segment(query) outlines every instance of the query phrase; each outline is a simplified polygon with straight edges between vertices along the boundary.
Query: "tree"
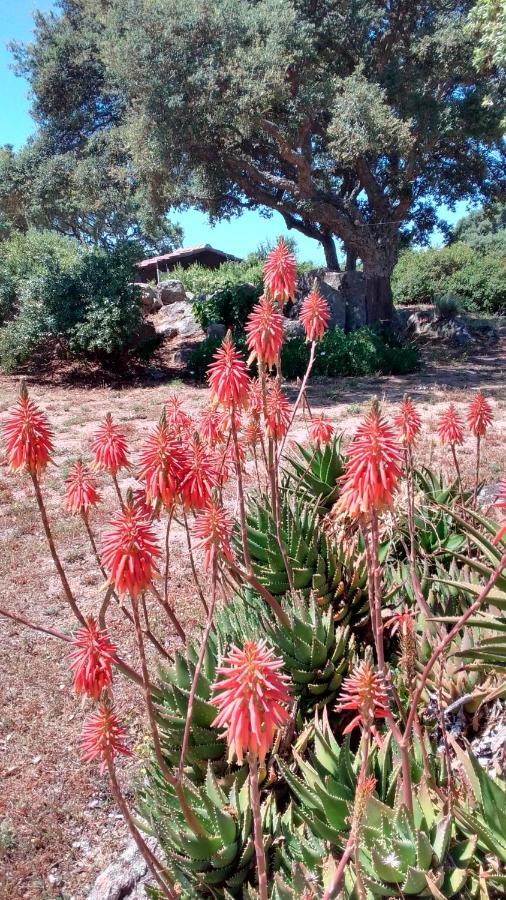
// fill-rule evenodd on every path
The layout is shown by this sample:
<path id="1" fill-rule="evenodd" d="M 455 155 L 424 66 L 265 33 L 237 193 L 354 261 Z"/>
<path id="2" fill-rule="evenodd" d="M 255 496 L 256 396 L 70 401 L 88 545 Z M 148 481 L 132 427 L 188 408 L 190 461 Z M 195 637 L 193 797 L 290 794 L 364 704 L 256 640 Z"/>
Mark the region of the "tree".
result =
<path id="1" fill-rule="evenodd" d="M 425 242 L 438 219 L 437 207 L 462 199 L 486 201 L 506 185 L 500 109 L 484 103 L 493 72 L 479 73 L 472 65 L 472 36 L 464 26 L 472 3 L 455 0 L 223 0 L 64 0 L 60 16 L 46 26 L 57 33 L 62 19 L 72 23 L 66 32 L 68 41 L 88 48 L 92 31 L 95 50 L 91 58 L 75 57 L 86 71 L 68 73 L 69 83 L 77 86 L 70 93 L 41 50 L 48 37 L 39 27 L 34 46 L 24 50 L 25 70 L 30 73 L 37 108 L 58 148 L 83 140 L 89 130 L 106 136 L 118 130 L 153 211 L 160 216 L 171 206 L 196 206 L 216 218 L 230 217 L 245 208 L 280 211 L 287 225 L 322 242 L 329 267 L 337 268 L 336 237 L 344 243 L 350 268 L 360 258 L 366 278 L 369 321 L 391 316 L 390 276 L 402 241 Z M 87 86 L 83 96 L 80 85 L 83 78 Z"/>
<path id="2" fill-rule="evenodd" d="M 490 65 L 504 68 L 506 64 L 506 6 L 503 0 L 477 0 L 469 16 L 469 24 L 476 41 L 475 45 L 474 56 L 475 63 L 480 67 Z"/>
<path id="3" fill-rule="evenodd" d="M 506 203 L 496 203 L 487 208 L 478 209 L 459 220 L 456 224 L 451 235 L 451 243 L 462 242 L 482 253 L 490 253 L 494 252 L 506 258 Z"/>
<path id="4" fill-rule="evenodd" d="M 35 40 L 28 46 L 13 45 L 18 69 L 30 82 L 33 96 L 32 113 L 38 126 L 37 134 L 16 155 L 9 146 L 0 151 L 0 218 L 4 235 L 14 228 L 25 231 L 30 227 L 55 230 L 62 234 L 74 237 L 85 244 L 110 248 L 129 239 L 137 241 L 148 254 L 172 250 L 181 243 L 181 231 L 163 215 L 156 216 L 134 171 L 121 126 L 121 115 L 124 104 L 119 94 L 109 88 L 98 45 L 101 27 L 98 19 L 85 15 L 80 0 L 62 0 L 59 14 L 35 14 Z"/>

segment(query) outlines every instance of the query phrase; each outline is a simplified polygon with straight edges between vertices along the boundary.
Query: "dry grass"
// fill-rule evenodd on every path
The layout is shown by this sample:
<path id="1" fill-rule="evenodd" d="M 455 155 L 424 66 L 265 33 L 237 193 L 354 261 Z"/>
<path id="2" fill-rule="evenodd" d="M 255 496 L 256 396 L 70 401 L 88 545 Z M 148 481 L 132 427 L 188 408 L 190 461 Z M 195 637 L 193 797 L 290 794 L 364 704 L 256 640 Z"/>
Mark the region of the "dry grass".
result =
<path id="1" fill-rule="evenodd" d="M 128 841 L 126 830 L 112 803 L 105 776 L 99 776 L 96 766 L 83 766 L 79 760 L 79 736 L 86 711 L 70 692 L 65 645 L 8 621 L 0 620 L 0 674 L 2 686 L 0 704 L 0 775 L 3 781 L 0 803 L 0 899 L 85 898 L 98 873 Z M 72 584 L 84 612 L 97 612 L 102 581 L 79 523 L 62 513 L 62 483 L 70 462 L 81 454 L 86 456 L 91 434 L 107 410 L 122 423 L 134 453 L 145 436 L 148 423 L 156 420 L 162 403 L 173 390 L 170 385 L 142 386 L 123 389 L 55 387 L 32 384 L 30 392 L 49 417 L 55 430 L 58 466 L 49 470 L 43 486 L 55 535 Z M 480 386 L 492 400 L 496 422 L 483 454 L 483 473 L 487 481 L 497 481 L 503 472 L 506 425 L 506 377 L 504 342 L 479 358 L 469 358 L 457 366 L 431 364 L 423 373 L 406 378 L 350 379 L 312 383 L 308 397 L 315 412 L 326 411 L 338 429 L 350 436 L 373 393 L 383 399 L 387 410 L 407 392 L 415 399 L 425 421 L 425 434 L 433 434 L 438 413 L 451 399 L 462 412 L 472 392 Z M 40 623 L 69 631 L 74 626 L 48 556 L 27 479 L 10 475 L 3 464 L 0 470 L 0 576 L 2 603 Z M 170 595 L 182 621 L 191 629 L 201 617 L 180 530 L 173 535 Z M 145 731 L 134 686 L 118 681 L 115 698 L 124 711 L 132 746 L 141 744 Z M 136 655 L 129 630 L 116 608 L 111 613 L 112 630 L 119 640 L 123 656 L 136 665 Z M 179 384 L 176 389 L 188 412 L 196 412 L 206 401 L 208 391 Z M 427 438 L 420 448 L 424 461 L 436 467 L 449 465 L 435 439 Z M 13 378 L 0 380 L 0 421 L 16 397 L 17 386 Z M 465 477 L 470 480 L 473 456 L 469 439 L 460 455 Z M 154 615 L 157 633 L 170 647 L 173 643 L 164 621 Z M 104 478 L 105 507 L 111 509 L 115 502 L 112 490 Z M 122 772 L 126 790 L 131 779 L 133 763 L 125 765 Z M 103 511 L 96 514 L 92 527 L 98 532 L 107 513 Z M 295 436 L 304 437 L 304 424 L 299 422 Z"/>

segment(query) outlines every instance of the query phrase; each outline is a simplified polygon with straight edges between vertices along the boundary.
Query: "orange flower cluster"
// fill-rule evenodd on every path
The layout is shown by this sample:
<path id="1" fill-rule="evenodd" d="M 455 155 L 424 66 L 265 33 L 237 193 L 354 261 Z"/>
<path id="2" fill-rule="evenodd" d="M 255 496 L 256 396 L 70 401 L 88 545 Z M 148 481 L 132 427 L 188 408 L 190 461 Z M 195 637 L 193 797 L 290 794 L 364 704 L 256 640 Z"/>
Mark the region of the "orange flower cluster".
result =
<path id="1" fill-rule="evenodd" d="M 309 427 L 309 439 L 310 443 L 315 445 L 318 449 L 322 449 L 331 443 L 334 433 L 334 429 L 329 419 L 323 415 L 313 418 Z"/>
<path id="2" fill-rule="evenodd" d="M 248 363 L 255 359 L 269 368 L 275 365 L 279 365 L 279 360 L 283 339 L 283 317 L 279 309 L 267 295 L 263 295 L 253 309 L 246 324 L 247 345 L 251 353 Z"/>
<path id="3" fill-rule="evenodd" d="M 401 404 L 399 412 L 394 418 L 394 424 L 399 430 L 404 444 L 407 448 L 413 446 L 421 430 L 421 419 L 415 407 L 410 398 L 406 397 Z"/>
<path id="4" fill-rule="evenodd" d="M 227 560 L 232 561 L 232 555 L 230 545 L 230 541 L 232 533 L 232 521 L 221 505 L 210 499 L 207 504 L 197 516 L 193 528 L 193 534 L 197 539 L 196 549 L 202 549 L 204 553 L 204 567 L 208 572 L 213 570 L 215 561 L 220 555 L 224 556 Z"/>
<path id="5" fill-rule="evenodd" d="M 286 707 L 290 702 L 286 676 L 281 675 L 279 670 L 283 667 L 283 660 L 276 658 L 264 640 L 257 642 L 247 641 L 242 649 L 234 646 L 217 671 L 222 678 L 213 685 L 214 696 L 211 702 L 220 710 L 212 725 L 219 728 L 225 727 L 230 761 L 235 757 L 241 765 L 246 752 L 256 754 L 260 764 L 264 763 L 266 755 L 272 746 L 275 730 L 286 724 L 289 717 Z"/>
<path id="6" fill-rule="evenodd" d="M 108 761 L 112 761 L 117 753 L 128 756 L 133 755 L 125 743 L 126 731 L 121 725 L 118 717 L 107 700 L 103 700 L 85 724 L 82 734 L 81 742 L 82 746 L 82 758 L 84 762 L 90 762 L 99 758 L 101 762 L 100 769 L 102 773 L 106 769 Z"/>
<path id="7" fill-rule="evenodd" d="M 212 396 L 216 402 L 226 407 L 236 407 L 246 405 L 250 381 L 245 362 L 234 346 L 230 331 L 223 341 L 222 345 L 215 354 L 214 361 L 209 367 L 207 376 Z"/>
<path id="8" fill-rule="evenodd" d="M 110 640 L 107 634 L 99 628 L 93 618 L 89 618 L 85 627 L 78 629 L 72 642 L 74 648 L 70 656 L 70 667 L 73 677 L 73 686 L 76 694 L 85 694 L 94 700 L 98 700 L 104 690 L 109 690 L 112 680 L 112 665 L 115 659 L 117 647 Z"/>
<path id="9" fill-rule="evenodd" d="M 491 424 L 493 420 L 493 416 L 491 407 L 481 391 L 478 391 L 468 409 L 467 418 L 469 427 L 473 435 L 478 438 L 483 437 Z"/>
<path id="10" fill-rule="evenodd" d="M 299 317 L 305 331 L 307 341 L 311 342 L 321 340 L 328 326 L 330 319 L 330 310 L 327 302 L 318 291 L 312 290 L 304 300 L 301 307 Z"/>
<path id="11" fill-rule="evenodd" d="M 294 297 L 296 288 L 296 262 L 295 257 L 291 254 L 283 240 L 280 239 L 275 249 L 268 254 L 264 266 L 264 282 L 266 290 L 271 297 L 281 303 L 283 303 Z"/>
<path id="12" fill-rule="evenodd" d="M 150 522 L 136 505 L 130 499 L 122 510 L 112 519 L 103 537 L 101 560 L 110 577 L 110 582 L 121 597 L 128 593 L 134 600 L 148 588 L 156 572 L 156 561 L 160 556 L 160 550 Z"/>
<path id="13" fill-rule="evenodd" d="M 376 403 L 359 427 L 349 447 L 345 472 L 341 479 L 342 489 L 338 510 L 354 518 L 369 518 L 371 514 L 392 506 L 394 494 L 401 471 L 402 455 L 396 432 L 382 416 L 378 407 Z"/>
<path id="14" fill-rule="evenodd" d="M 82 462 L 81 460 L 77 460 L 71 468 L 65 482 L 66 487 L 65 504 L 68 511 L 73 515 L 87 515 L 89 510 L 95 506 L 101 501 L 101 497 L 97 489 L 96 481 L 92 474 Z"/>
<path id="15" fill-rule="evenodd" d="M 108 413 L 99 428 L 91 443 L 91 450 L 94 456 L 94 465 L 97 470 L 105 471 L 114 476 L 120 469 L 129 467 L 129 462 L 127 456 L 127 446 L 125 438 L 119 427 L 113 423 L 111 414 Z"/>
<path id="16" fill-rule="evenodd" d="M 290 419 L 290 406 L 288 401 L 284 395 L 277 380 L 272 382 L 268 385 L 266 400 L 265 422 L 266 432 L 271 439 L 279 441 L 284 435 L 287 429 Z"/>
<path id="17" fill-rule="evenodd" d="M 378 719 L 385 718 L 388 714 L 388 700 L 381 677 L 368 661 L 362 661 L 343 682 L 340 701 L 335 708 L 336 712 L 353 711 L 357 713 L 348 725 L 344 728 L 343 734 L 348 734 L 357 727 L 365 728 L 378 739 L 374 723 Z"/>
<path id="18" fill-rule="evenodd" d="M 11 411 L 4 425 L 4 433 L 6 444 L 6 456 L 10 471 L 24 471 L 37 475 L 44 471 L 47 466 L 54 448 L 52 440 L 53 436 L 46 417 L 29 398 L 26 387 L 23 383 L 20 392 L 20 396 L 15 407 Z"/>
<path id="19" fill-rule="evenodd" d="M 171 436 L 170 430 L 165 417 L 163 414 L 161 420 L 140 450 L 138 476 L 145 486 L 146 501 L 148 505 L 156 505 L 160 503 L 168 509 L 172 508 L 177 496 L 183 473 L 182 447 Z"/>
<path id="20" fill-rule="evenodd" d="M 461 445 L 464 441 L 463 426 L 463 422 L 456 410 L 454 404 L 450 404 L 446 410 L 444 410 L 439 419 L 437 428 L 440 440 L 443 445 L 453 445 L 451 446 Z"/>

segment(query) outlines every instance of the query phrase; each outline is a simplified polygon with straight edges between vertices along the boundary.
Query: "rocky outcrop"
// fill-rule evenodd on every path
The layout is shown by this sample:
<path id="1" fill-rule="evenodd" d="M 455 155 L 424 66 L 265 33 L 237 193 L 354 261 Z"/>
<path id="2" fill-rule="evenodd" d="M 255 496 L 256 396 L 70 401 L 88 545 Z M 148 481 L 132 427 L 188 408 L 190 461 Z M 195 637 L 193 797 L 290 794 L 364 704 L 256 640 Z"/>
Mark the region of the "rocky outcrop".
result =
<path id="1" fill-rule="evenodd" d="M 205 334 L 193 315 L 192 304 L 187 299 L 176 301 L 164 306 L 148 318 L 153 326 L 157 334 L 169 339 L 178 336 L 182 339 L 189 341 L 204 340 Z"/>
<path id="2" fill-rule="evenodd" d="M 317 289 L 327 300 L 331 313 L 330 327 L 338 327 L 348 332 L 364 326 L 367 322 L 366 309 L 365 280 L 362 272 L 336 272 L 323 269 L 316 269 L 304 274 L 299 280 L 296 303 L 286 310 L 290 318 L 296 318 L 303 298 L 311 289 Z"/>
<path id="3" fill-rule="evenodd" d="M 145 900 L 146 896 L 144 885 L 148 880 L 147 866 L 134 841 L 132 841 L 116 861 L 110 864 L 98 877 L 91 891 L 88 895 L 87 900 Z M 156 841 L 148 837 L 147 842 L 151 850 L 156 850 Z"/>

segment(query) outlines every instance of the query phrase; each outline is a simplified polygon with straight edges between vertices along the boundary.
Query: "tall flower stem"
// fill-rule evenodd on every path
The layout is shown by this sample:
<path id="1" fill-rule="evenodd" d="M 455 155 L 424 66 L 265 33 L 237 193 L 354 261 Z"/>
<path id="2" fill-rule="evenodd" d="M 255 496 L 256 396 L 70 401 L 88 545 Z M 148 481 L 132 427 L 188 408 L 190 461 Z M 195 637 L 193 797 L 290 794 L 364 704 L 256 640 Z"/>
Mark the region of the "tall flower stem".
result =
<path id="1" fill-rule="evenodd" d="M 30 473 L 34 488 L 36 498 L 44 530 L 52 558 L 62 584 L 66 598 L 75 616 L 82 625 L 86 625 L 86 620 L 79 608 L 73 594 L 57 552 L 47 515 L 45 506 L 37 474 L 32 471 Z"/>
<path id="2" fill-rule="evenodd" d="M 255 753 L 248 753 L 250 797 L 254 830 L 254 839 L 259 892 L 259 900 L 268 900 L 268 889 L 266 861 L 261 818 L 260 801 L 260 795 L 258 781 L 258 760 Z"/>
<path id="3" fill-rule="evenodd" d="M 234 463 L 236 472 L 240 522 L 242 545 L 245 568 L 249 573 L 252 570 L 251 559 L 248 545 L 247 534 L 244 488 L 239 453 L 239 449 L 235 416 L 235 407 L 231 414 L 231 429 L 234 448 Z"/>
<path id="4" fill-rule="evenodd" d="M 478 434 L 476 438 L 476 459 L 475 480 L 473 496 L 473 508 L 477 509 L 476 508 L 477 504 L 477 499 L 479 480 L 480 473 L 481 455 L 481 436 Z"/>
<path id="5" fill-rule="evenodd" d="M 153 583 L 152 581 L 149 588 L 161 606 L 165 611 L 169 619 L 174 626 L 180 638 L 185 642 L 186 640 L 186 634 L 174 611 L 168 602 L 166 603 L 163 597 Z"/>
<path id="6" fill-rule="evenodd" d="M 297 396 L 287 428 L 280 445 L 277 455 L 277 462 L 280 462 L 288 434 L 294 420 L 300 404 L 305 394 L 308 380 L 314 364 L 316 347 L 316 341 L 311 342 L 310 356 L 307 368 L 302 380 L 298 395 Z"/>
<path id="7" fill-rule="evenodd" d="M 117 496 L 122 510 L 125 508 L 123 499 L 117 478 L 116 474 L 112 474 L 112 479 Z"/>
<path id="8" fill-rule="evenodd" d="M 165 602 L 168 603 L 169 570 L 170 558 L 170 531 L 173 513 L 173 509 L 171 509 L 169 513 L 165 535 L 165 559 L 164 582 L 164 594 Z"/>
<path id="9" fill-rule="evenodd" d="M 139 613 L 138 601 L 132 599 L 132 606 L 136 635 L 137 644 L 140 658 L 145 701 L 156 760 L 164 777 L 173 788 L 180 803 L 183 814 L 190 828 L 197 834 L 202 835 L 203 830 L 189 807 L 179 780 L 172 774 L 167 765 L 162 752 L 155 711 L 153 704 L 152 695 L 146 658 L 142 630 Z"/>
<path id="10" fill-rule="evenodd" d="M 458 482 L 461 501 L 462 503 L 464 498 L 463 491 L 463 485 L 460 468 L 454 444 L 452 442 L 451 446 L 451 450 Z"/>
<path id="11" fill-rule="evenodd" d="M 213 620 L 217 596 L 217 561 L 215 557 L 213 564 L 212 581 L 212 595 L 206 622 L 203 634 L 201 638 L 199 654 L 193 678 L 188 701 L 187 713 L 178 769 L 178 777 L 180 782 L 182 780 L 185 760 L 188 749 L 195 697 L 201 673 Z"/>
<path id="12" fill-rule="evenodd" d="M 49 635 L 65 642 L 72 643 L 72 637 L 56 630 L 33 623 L 21 615 L 6 610 L 2 607 L 0 607 L 0 615 L 17 623 L 25 626 L 33 630 Z"/>
<path id="13" fill-rule="evenodd" d="M 184 530 L 185 531 L 189 556 L 193 579 L 202 605 L 207 616 L 208 613 L 208 607 L 198 576 L 196 568 L 192 545 L 191 543 L 190 530 L 186 512 L 183 507 Z"/>
<path id="14" fill-rule="evenodd" d="M 127 804 L 123 796 L 117 779 L 113 761 L 111 754 L 107 754 L 107 765 L 112 791 L 115 801 L 146 864 L 153 878 L 160 889 L 164 897 L 174 900 L 178 896 L 165 881 L 161 874 L 163 871 L 166 878 L 167 876 L 162 865 L 156 858 L 142 837 L 134 822 Z"/>

